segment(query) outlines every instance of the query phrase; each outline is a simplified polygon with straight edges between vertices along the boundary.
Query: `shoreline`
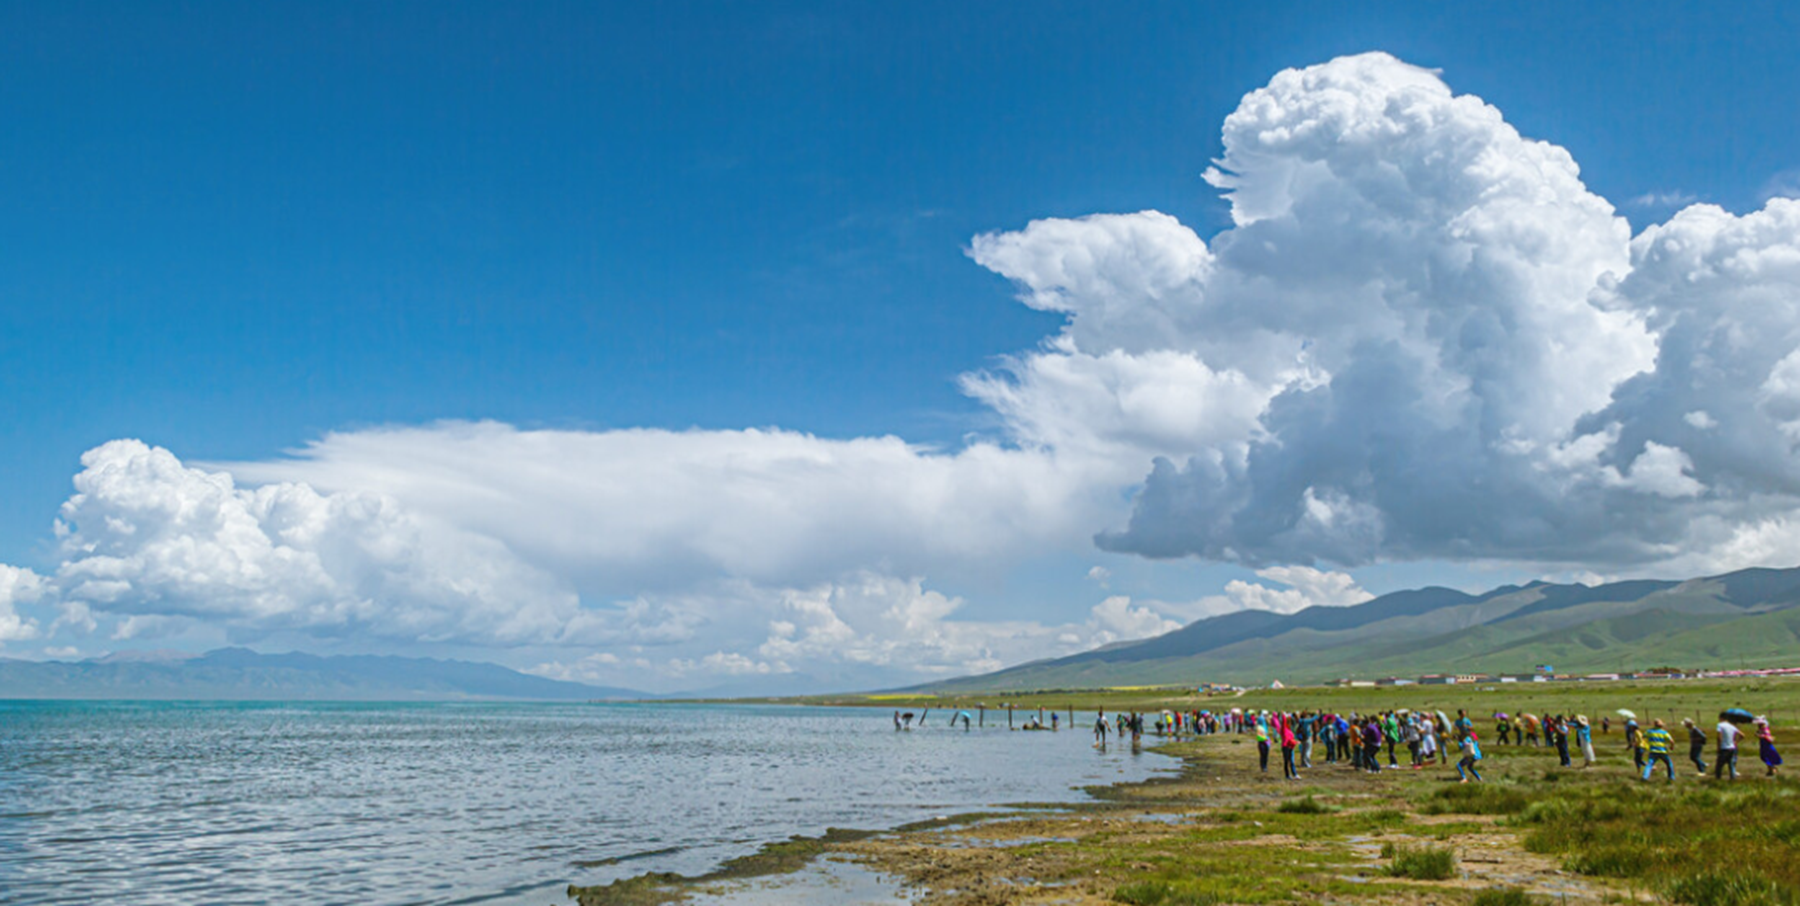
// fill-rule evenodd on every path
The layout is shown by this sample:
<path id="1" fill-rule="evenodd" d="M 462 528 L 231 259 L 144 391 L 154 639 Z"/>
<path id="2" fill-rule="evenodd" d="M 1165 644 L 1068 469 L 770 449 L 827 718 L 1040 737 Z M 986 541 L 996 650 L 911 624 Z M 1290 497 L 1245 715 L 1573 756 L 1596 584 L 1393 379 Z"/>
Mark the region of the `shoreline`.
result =
<path id="1" fill-rule="evenodd" d="M 849 863 L 867 894 L 870 878 L 885 879 L 881 895 L 866 901 L 934 906 L 990 906 L 1046 902 L 1074 904 L 1133 903 L 1143 906 L 1342 900 L 1511 906 L 1555 902 L 1789 903 L 1800 888 L 1800 870 L 1746 836 L 1752 859 L 1726 876 L 1703 871 L 1708 860 L 1685 850 L 1696 834 L 1752 833 L 1758 813 L 1800 842 L 1800 783 L 1749 776 L 1734 783 L 1683 776 L 1673 784 L 1639 782 L 1617 726 L 1610 735 L 1594 734 L 1601 761 L 1592 769 L 1560 768 L 1551 748 L 1488 745 L 1484 784 L 1457 785 L 1454 768 L 1435 766 L 1367 774 L 1319 760 L 1296 783 L 1281 780 L 1278 754 L 1272 777 L 1256 770 L 1256 745 L 1245 735 L 1145 739 L 1144 752 L 1179 758 L 1175 772 L 1084 789 L 1087 801 L 1039 808 L 1030 803 L 881 830 L 838 831 L 779 843 L 701 876 L 643 875 L 569 893 L 582 906 L 653 906 L 666 903 L 730 904 L 838 902 L 817 888 L 832 881 L 828 862 Z M 1580 696 L 1586 713 L 1606 714 L 1630 700 L 1646 713 L 1716 711 L 1728 695 L 1756 702 L 1778 716 L 1778 735 L 1800 724 L 1800 682 L 1773 682 L 1691 690 L 1614 688 Z M 1418 852 L 1442 855 L 1455 869 L 1442 879 L 1406 876 L 1396 867 Z M 1252 691 L 1244 705 L 1344 698 L 1327 690 Z M 1635 849 L 1610 834 L 1616 825 L 1662 827 L 1659 838 Z M 1428 696 L 1424 689 L 1372 695 L 1365 709 Z M 1471 711 L 1503 696 L 1449 689 Z M 1761 772 L 1753 752 L 1739 770 Z"/>

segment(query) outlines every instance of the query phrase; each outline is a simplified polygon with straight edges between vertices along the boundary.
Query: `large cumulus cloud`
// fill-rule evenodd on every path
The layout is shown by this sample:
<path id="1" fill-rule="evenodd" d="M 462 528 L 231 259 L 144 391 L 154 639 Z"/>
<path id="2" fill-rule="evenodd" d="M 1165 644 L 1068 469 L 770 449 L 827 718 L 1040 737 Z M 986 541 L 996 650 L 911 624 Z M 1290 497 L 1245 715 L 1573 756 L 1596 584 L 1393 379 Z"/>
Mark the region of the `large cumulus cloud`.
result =
<path id="1" fill-rule="evenodd" d="M 1224 153 L 1207 178 L 1228 193 L 1234 225 L 1208 244 L 1157 212 L 1041 222 L 973 243 L 975 260 L 1018 282 L 1027 304 L 1071 313 L 1064 335 L 976 389 L 1006 405 L 1026 433 L 1080 394 L 1044 393 L 1044 378 L 1105 360 L 1117 374 L 1146 374 L 1180 360 L 1184 379 L 1151 379 L 1162 395 L 1185 393 L 1188 413 L 1208 411 L 1210 435 L 1165 431 L 1127 526 L 1097 536 L 1103 548 L 1158 557 L 1195 556 L 1257 565 L 1429 558 L 1620 564 L 1666 563 L 1678 555 L 1720 566 L 1745 559 L 1740 536 L 1792 511 L 1790 452 L 1800 430 L 1800 355 L 1794 353 L 1793 217 L 1785 200 L 1741 219 L 1714 208 L 1692 208 L 1635 239 L 1608 202 L 1586 190 L 1566 150 L 1520 136 L 1491 105 L 1452 92 L 1437 75 L 1377 53 L 1282 73 L 1246 98 L 1224 125 Z M 1146 416 L 1137 427 L 1174 423 Z"/>

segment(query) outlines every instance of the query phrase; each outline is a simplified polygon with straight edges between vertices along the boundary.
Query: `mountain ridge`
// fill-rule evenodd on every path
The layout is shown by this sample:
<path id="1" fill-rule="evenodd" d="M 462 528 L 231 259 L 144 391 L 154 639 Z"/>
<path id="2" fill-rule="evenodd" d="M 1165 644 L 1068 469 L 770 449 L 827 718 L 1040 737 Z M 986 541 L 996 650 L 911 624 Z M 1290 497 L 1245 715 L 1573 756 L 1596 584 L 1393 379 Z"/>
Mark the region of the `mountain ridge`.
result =
<path id="1" fill-rule="evenodd" d="M 158 699 L 366 701 L 453 701 L 510 700 L 571 701 L 650 698 L 650 694 L 628 689 L 596 686 L 529 675 L 492 663 L 389 655 L 316 655 L 299 652 L 264 654 L 244 648 L 222 648 L 198 654 L 155 652 L 123 657 L 112 655 L 80 661 L 30 661 L 0 658 L 0 699 Z"/>
<path id="2" fill-rule="evenodd" d="M 973 692 L 1153 684 L 1316 682 L 1334 679 L 1487 672 L 1529 673 L 1542 664 L 1583 673 L 1673 665 L 1708 666 L 1755 655 L 1765 666 L 1800 665 L 1800 648 L 1788 649 L 1768 639 L 1800 638 L 1800 569 L 1754 568 L 1683 580 L 1636 579 L 1592 585 L 1536 581 L 1475 594 L 1435 586 L 1392 592 L 1353 606 L 1312 606 L 1290 614 L 1246 610 L 1202 619 L 1156 637 L 914 687 L 920 691 Z"/>

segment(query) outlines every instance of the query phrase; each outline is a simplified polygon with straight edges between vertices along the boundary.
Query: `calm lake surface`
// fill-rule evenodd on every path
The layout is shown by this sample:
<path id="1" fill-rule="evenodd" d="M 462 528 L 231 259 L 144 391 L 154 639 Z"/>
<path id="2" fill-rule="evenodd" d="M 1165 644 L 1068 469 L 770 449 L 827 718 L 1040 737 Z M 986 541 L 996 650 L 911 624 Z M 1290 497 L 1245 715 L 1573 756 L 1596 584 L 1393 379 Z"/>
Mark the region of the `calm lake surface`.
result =
<path id="1" fill-rule="evenodd" d="M 987 730 L 949 730 L 940 711 L 926 728 L 896 734 L 889 711 L 751 706 L 551 704 L 294 704 L 0 701 L 0 902 L 10 904 L 343 904 L 474 903 L 531 906 L 565 902 L 563 888 L 652 871 L 700 872 L 770 841 L 838 826 L 874 828 L 1010 802 L 1079 800 L 1081 786 L 1141 779 L 1177 766 L 1163 755 L 1092 749 L 1091 734 L 1007 732 L 1004 715 L 989 711 Z"/>

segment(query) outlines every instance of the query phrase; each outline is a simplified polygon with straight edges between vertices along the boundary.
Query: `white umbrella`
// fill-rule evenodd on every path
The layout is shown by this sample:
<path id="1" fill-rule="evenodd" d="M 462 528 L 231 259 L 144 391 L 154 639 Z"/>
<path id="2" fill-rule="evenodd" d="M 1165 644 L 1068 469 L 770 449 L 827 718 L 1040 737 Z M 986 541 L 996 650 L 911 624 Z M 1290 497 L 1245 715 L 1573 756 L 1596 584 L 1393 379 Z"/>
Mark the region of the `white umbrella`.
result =
<path id="1" fill-rule="evenodd" d="M 1636 719 L 1637 715 L 1632 710 L 1622 708 L 1617 709 L 1616 713 L 1627 718 Z"/>

